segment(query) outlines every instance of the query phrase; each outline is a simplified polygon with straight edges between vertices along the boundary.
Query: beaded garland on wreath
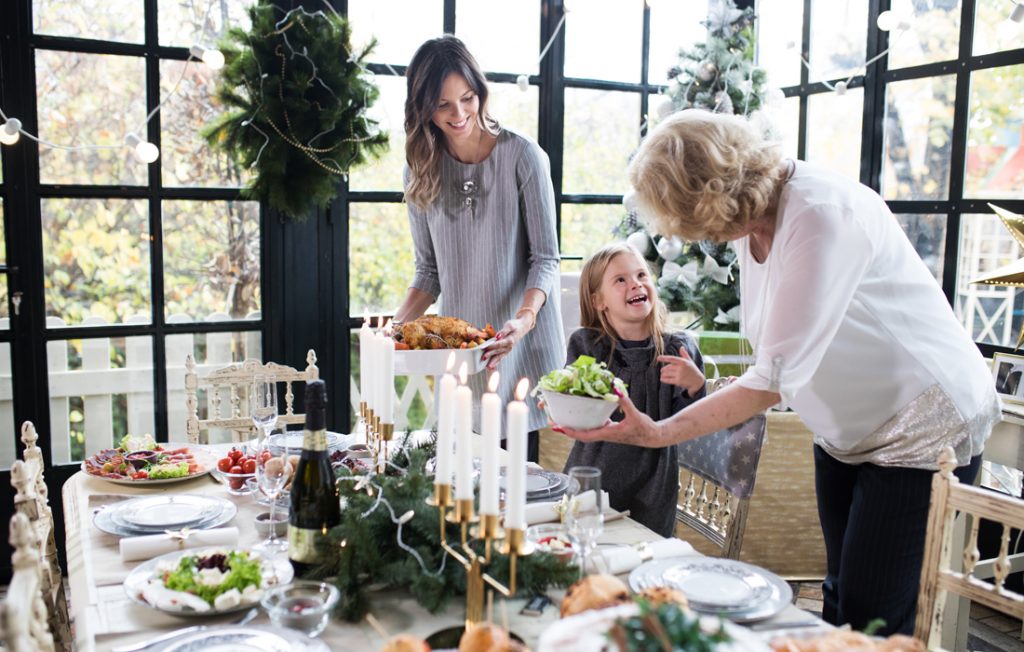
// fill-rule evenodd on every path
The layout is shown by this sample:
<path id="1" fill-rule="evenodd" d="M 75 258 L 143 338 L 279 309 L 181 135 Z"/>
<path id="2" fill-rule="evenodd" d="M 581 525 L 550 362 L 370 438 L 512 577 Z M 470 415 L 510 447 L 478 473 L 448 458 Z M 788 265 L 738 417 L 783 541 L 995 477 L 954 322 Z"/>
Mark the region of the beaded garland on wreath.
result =
<path id="1" fill-rule="evenodd" d="M 303 219 L 316 207 L 324 207 L 337 193 L 340 180 L 354 167 L 382 153 L 388 145 L 387 134 L 365 113 L 380 94 L 364 62 L 375 42 L 358 52 L 350 46 L 351 29 L 346 18 L 334 12 L 312 11 L 300 7 L 287 11 L 265 0 L 261 0 L 250 9 L 251 30 L 231 29 L 221 47 L 226 61 L 215 96 L 228 110 L 204 129 L 203 135 L 211 145 L 224 151 L 255 173 L 243 196 L 267 201 L 271 207 L 293 218 Z"/>

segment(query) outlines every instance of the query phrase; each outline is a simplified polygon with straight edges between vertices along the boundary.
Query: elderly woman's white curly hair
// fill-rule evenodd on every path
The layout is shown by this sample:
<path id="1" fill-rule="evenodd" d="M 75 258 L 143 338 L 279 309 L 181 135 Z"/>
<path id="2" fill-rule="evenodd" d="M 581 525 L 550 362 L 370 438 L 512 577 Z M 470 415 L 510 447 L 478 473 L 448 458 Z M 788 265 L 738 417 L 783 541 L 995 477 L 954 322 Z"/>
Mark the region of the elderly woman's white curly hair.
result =
<path id="1" fill-rule="evenodd" d="M 708 240 L 719 242 L 735 239 L 748 231 L 753 221 L 765 214 L 779 188 L 781 155 L 775 145 L 764 140 L 745 118 L 693 109 L 679 112 L 668 117 L 649 133 L 628 167 L 628 175 L 642 216 L 657 233 L 693 241 Z"/>

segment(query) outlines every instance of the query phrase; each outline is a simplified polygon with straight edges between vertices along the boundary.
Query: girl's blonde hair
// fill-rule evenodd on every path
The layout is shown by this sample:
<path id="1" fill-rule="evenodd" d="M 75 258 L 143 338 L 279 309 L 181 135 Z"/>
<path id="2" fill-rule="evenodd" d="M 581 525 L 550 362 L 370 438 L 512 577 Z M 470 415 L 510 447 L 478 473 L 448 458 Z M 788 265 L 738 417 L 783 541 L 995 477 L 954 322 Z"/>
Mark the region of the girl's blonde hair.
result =
<path id="1" fill-rule="evenodd" d="M 611 353 L 620 338 L 608 320 L 604 311 L 597 310 L 595 303 L 597 295 L 600 291 L 605 271 L 614 258 L 620 255 L 631 255 L 643 263 L 649 275 L 653 276 L 649 264 L 637 250 L 627 243 L 621 242 L 604 246 L 586 261 L 581 272 L 579 288 L 581 326 L 599 331 L 601 338 L 608 338 Z M 656 295 L 648 298 L 652 303 L 652 309 L 647 318 L 646 326 L 653 341 L 656 357 L 664 353 L 664 335 L 667 325 L 666 308 Z M 612 362 L 610 353 L 608 363 Z"/>
<path id="2" fill-rule="evenodd" d="M 657 233 L 691 241 L 708 240 L 720 242 L 737 238 L 752 226 L 752 222 L 765 214 L 780 187 L 781 154 L 773 143 L 767 142 L 743 117 L 691 109 L 670 115 L 649 133 L 629 165 L 627 172 L 643 216 Z"/>
<path id="3" fill-rule="evenodd" d="M 415 53 L 405 73 L 407 80 L 407 93 L 405 107 L 406 158 L 409 169 L 409 180 L 405 192 L 406 200 L 422 211 L 436 199 L 440 192 L 441 161 L 446 143 L 444 133 L 432 121 L 445 79 L 451 74 L 461 75 L 480 100 L 476 119 L 478 127 L 492 135 L 497 135 L 500 126 L 488 113 L 488 88 L 485 77 L 475 59 L 461 40 L 450 34 L 424 42 Z"/>

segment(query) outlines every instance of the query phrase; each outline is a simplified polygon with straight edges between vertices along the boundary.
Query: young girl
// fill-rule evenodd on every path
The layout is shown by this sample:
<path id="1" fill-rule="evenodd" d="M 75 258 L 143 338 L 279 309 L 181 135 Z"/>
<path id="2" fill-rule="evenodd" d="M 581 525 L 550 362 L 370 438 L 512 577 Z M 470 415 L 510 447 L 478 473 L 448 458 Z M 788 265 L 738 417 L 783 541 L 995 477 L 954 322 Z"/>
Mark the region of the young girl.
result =
<path id="1" fill-rule="evenodd" d="M 573 333 L 568 343 L 567 363 L 584 354 L 607 363 L 610 370 L 627 384 L 630 398 L 638 409 L 655 419 L 667 418 L 705 394 L 702 357 L 693 338 L 683 333 L 665 333 L 665 309 L 658 298 L 647 263 L 637 251 L 627 244 L 619 243 L 603 247 L 584 264 L 580 280 L 581 328 Z M 631 517 L 662 536 L 672 536 L 678 495 L 678 465 L 676 447 L 649 448 L 605 442 L 584 443 L 577 440 L 566 462 L 566 470 L 574 466 L 596 466 L 602 470 L 602 488 L 609 493 L 611 508 L 630 511 Z"/>

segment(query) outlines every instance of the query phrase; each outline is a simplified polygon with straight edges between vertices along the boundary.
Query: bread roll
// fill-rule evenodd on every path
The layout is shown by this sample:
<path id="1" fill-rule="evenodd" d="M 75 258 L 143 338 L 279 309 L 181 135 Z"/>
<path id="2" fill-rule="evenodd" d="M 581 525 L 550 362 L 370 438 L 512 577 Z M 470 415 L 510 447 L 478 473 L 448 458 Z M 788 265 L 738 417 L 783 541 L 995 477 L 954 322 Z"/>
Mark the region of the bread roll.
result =
<path id="1" fill-rule="evenodd" d="M 508 649 L 509 643 L 509 636 L 504 629 L 495 625 L 486 623 L 479 623 L 471 626 L 463 635 L 459 643 L 458 652 L 498 652 Z"/>
<path id="2" fill-rule="evenodd" d="M 676 604 L 685 609 L 688 605 L 688 601 L 685 595 L 677 589 L 663 586 L 651 586 L 642 590 L 637 596 L 644 599 L 653 606 L 659 606 L 665 604 Z"/>
<path id="3" fill-rule="evenodd" d="M 431 652 L 430 646 L 423 640 L 410 635 L 403 634 L 391 638 L 382 649 L 382 652 Z"/>
<path id="4" fill-rule="evenodd" d="M 616 577 L 611 575 L 598 574 L 588 576 L 569 587 L 562 601 L 560 611 L 562 617 L 574 615 L 588 610 L 604 608 L 629 602 L 628 587 Z"/>

